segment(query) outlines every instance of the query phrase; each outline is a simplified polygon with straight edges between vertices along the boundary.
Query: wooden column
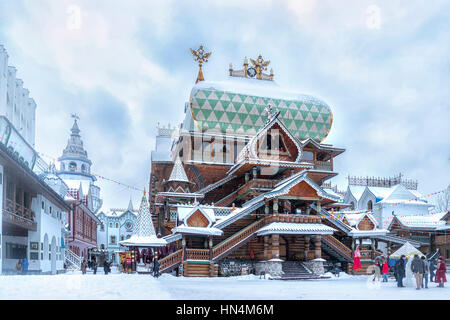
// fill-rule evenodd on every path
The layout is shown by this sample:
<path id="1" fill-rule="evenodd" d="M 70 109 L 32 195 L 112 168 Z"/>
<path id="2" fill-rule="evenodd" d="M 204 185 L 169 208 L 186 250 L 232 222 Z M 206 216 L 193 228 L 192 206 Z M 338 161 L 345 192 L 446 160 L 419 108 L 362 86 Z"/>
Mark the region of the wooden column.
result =
<path id="1" fill-rule="evenodd" d="M 310 246 L 310 236 L 306 235 L 304 238 L 305 242 L 304 259 L 306 261 L 308 261 L 309 250 Z"/>
<path id="2" fill-rule="evenodd" d="M 276 197 L 273 201 L 273 214 L 276 215 L 278 214 L 278 200 Z"/>
<path id="3" fill-rule="evenodd" d="M 321 235 L 316 235 L 315 238 L 315 258 L 321 258 Z"/>
<path id="4" fill-rule="evenodd" d="M 263 237 L 264 241 L 264 259 L 266 262 L 269 258 L 268 259 L 269 253 L 269 236 L 265 236 Z"/>
<path id="5" fill-rule="evenodd" d="M 271 236 L 272 254 L 272 259 L 279 259 L 279 236 L 278 234 L 274 234 Z"/>

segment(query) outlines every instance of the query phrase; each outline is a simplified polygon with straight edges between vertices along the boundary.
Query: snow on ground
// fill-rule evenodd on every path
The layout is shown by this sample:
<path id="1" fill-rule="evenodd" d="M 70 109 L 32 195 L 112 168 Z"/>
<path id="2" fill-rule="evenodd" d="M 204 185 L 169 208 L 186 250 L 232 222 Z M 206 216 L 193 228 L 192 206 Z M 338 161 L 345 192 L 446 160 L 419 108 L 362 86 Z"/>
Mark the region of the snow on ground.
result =
<path id="1" fill-rule="evenodd" d="M 450 287 L 437 288 L 435 283 L 429 284 L 429 289 L 417 290 L 413 287 L 397 288 L 396 283 L 392 278 L 388 283 L 373 283 L 368 276 L 353 276 L 342 273 L 339 278 L 333 276 L 328 279 L 297 281 L 285 281 L 262 279 L 253 275 L 225 278 L 192 278 L 176 277 L 166 274 L 156 279 L 148 275 L 113 273 L 105 276 L 100 268 L 98 274 L 94 275 L 90 273 L 83 275 L 78 272 L 58 275 L 34 275 L 0 276 L 0 299 L 55 299 L 59 300 L 70 299 L 145 299 L 206 300 L 213 299 L 224 300 L 235 299 L 239 300 L 252 299 L 262 300 L 307 299 L 388 299 L 404 300 L 413 299 L 450 299 Z"/>

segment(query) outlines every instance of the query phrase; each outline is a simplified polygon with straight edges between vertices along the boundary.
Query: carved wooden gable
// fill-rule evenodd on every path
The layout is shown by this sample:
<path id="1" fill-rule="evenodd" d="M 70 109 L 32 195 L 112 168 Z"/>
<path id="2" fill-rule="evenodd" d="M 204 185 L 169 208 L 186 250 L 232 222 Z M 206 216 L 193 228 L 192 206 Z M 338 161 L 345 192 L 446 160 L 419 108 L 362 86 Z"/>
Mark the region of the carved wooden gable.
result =
<path id="1" fill-rule="evenodd" d="M 360 230 L 373 230 L 375 227 L 375 225 L 370 218 L 367 215 L 358 223 L 357 228 Z"/>
<path id="2" fill-rule="evenodd" d="M 307 198 L 320 198 L 320 196 L 318 195 L 316 190 L 312 187 L 305 181 L 301 181 L 290 189 L 288 193 L 284 196 L 296 197 Z"/>
<path id="3" fill-rule="evenodd" d="M 190 215 L 186 221 L 187 226 L 192 227 L 208 227 L 210 223 L 209 219 L 203 214 L 201 210 L 197 209 L 195 212 Z"/>
<path id="4" fill-rule="evenodd" d="M 261 133 L 255 145 L 257 158 L 262 159 L 266 159 L 286 161 L 294 162 L 297 161 L 300 151 L 299 147 L 290 133 L 277 122 L 274 122 L 266 131 Z"/>

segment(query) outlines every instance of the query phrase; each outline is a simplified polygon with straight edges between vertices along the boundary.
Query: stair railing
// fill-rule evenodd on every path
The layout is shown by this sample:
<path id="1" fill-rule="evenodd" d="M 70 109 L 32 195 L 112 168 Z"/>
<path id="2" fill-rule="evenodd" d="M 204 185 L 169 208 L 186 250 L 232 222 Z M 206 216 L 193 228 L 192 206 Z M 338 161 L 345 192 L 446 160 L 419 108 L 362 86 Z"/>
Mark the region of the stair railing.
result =
<path id="1" fill-rule="evenodd" d="M 66 248 L 65 251 L 65 260 L 68 264 L 73 266 L 74 267 L 79 270 L 81 269 L 81 258 L 72 251 L 70 249 Z"/>
<path id="2" fill-rule="evenodd" d="M 340 254 L 345 258 L 350 261 L 352 260 L 352 250 L 343 244 L 341 242 L 331 235 L 324 235 L 323 237 L 322 235 L 322 240 L 329 246 Z"/>
<path id="3" fill-rule="evenodd" d="M 229 238 L 214 246 L 212 250 L 212 254 L 213 260 L 217 258 L 224 253 L 229 250 L 242 241 L 246 239 L 266 224 L 268 217 L 264 217 L 256 221 L 245 228 L 236 233 Z"/>
<path id="4" fill-rule="evenodd" d="M 159 268 L 160 272 L 164 272 L 167 269 L 177 264 L 182 262 L 183 249 L 179 249 L 171 254 L 159 260 L 160 266 Z"/>

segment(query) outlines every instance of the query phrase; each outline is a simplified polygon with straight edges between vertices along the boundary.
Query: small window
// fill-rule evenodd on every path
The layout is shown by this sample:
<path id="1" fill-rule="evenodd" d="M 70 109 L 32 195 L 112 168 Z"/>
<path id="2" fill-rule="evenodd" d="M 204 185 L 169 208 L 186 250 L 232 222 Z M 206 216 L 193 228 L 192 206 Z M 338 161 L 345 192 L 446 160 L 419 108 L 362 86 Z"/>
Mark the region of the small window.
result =
<path id="1" fill-rule="evenodd" d="M 69 170 L 72 171 L 76 171 L 77 169 L 77 164 L 74 162 L 70 162 L 69 166 Z"/>
<path id="2" fill-rule="evenodd" d="M 117 222 L 115 225 L 115 228 L 118 228 L 119 227 Z"/>
<path id="3" fill-rule="evenodd" d="M 45 210 L 45 204 L 43 200 L 42 203 L 42 209 Z"/>
<path id="4" fill-rule="evenodd" d="M 114 227 L 113 226 L 112 222 L 110 222 L 109 225 L 110 228 Z"/>
<path id="5" fill-rule="evenodd" d="M 372 200 L 369 200 L 367 204 L 367 210 L 368 210 L 372 211 L 373 207 L 373 203 Z"/>
<path id="6" fill-rule="evenodd" d="M 81 165 L 81 170 L 83 173 L 86 172 L 86 165 L 84 164 Z"/>

